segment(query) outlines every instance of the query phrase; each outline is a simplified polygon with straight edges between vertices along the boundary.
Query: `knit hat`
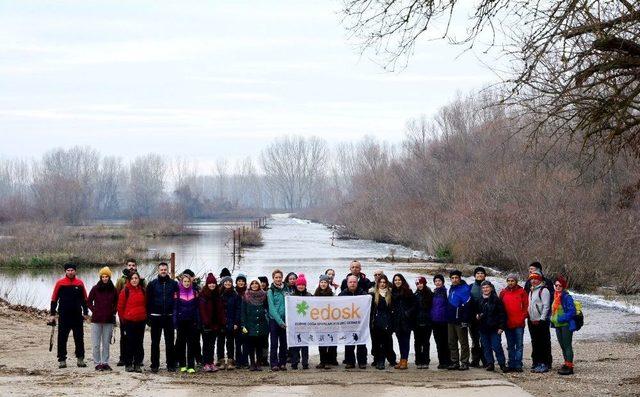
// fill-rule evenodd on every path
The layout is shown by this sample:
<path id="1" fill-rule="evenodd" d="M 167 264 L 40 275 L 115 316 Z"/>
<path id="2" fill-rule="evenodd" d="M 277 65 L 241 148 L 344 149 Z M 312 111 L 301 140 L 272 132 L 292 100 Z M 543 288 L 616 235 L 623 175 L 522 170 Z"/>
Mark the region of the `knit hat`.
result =
<path id="1" fill-rule="evenodd" d="M 478 273 L 480 272 L 485 274 L 486 276 L 486 271 L 484 267 L 479 266 L 474 269 L 474 276 Z"/>
<path id="2" fill-rule="evenodd" d="M 420 277 L 417 278 L 416 283 L 417 284 L 422 284 L 426 285 L 427 283 L 427 281 L 425 277 L 420 276 Z"/>
<path id="3" fill-rule="evenodd" d="M 296 286 L 302 285 L 306 286 L 307 284 L 306 279 L 304 275 L 305 274 L 300 273 L 296 281 Z"/>
<path id="4" fill-rule="evenodd" d="M 450 273 L 450 278 L 457 275 L 457 276 L 462 277 L 462 275 L 461 271 L 456 269 L 457 270 L 452 270 Z"/>
<path id="5" fill-rule="evenodd" d="M 195 273 L 191 270 L 189 269 L 185 269 L 182 273 L 182 274 L 190 276 L 191 278 L 195 277 Z"/>
<path id="6" fill-rule="evenodd" d="M 262 283 L 264 283 L 268 284 L 268 277 L 264 276 L 260 276 L 259 278 L 258 276 L 258 280 Z"/>
<path id="7" fill-rule="evenodd" d="M 237 284 L 238 280 L 243 280 L 246 284 L 247 280 L 246 275 L 242 274 L 244 273 L 239 273 L 236 278 L 236 282 Z"/>
<path id="8" fill-rule="evenodd" d="M 440 279 L 443 284 L 444 284 L 445 280 L 444 281 L 444 276 L 442 274 L 438 274 L 433 277 L 434 284 L 436 279 Z"/>
<path id="9" fill-rule="evenodd" d="M 247 290 L 251 290 L 250 289 L 251 284 L 255 281 L 256 283 L 257 281 L 260 286 L 260 290 L 262 288 L 260 283 L 261 283 L 260 277 L 256 278 L 254 277 L 248 282 L 247 286 Z"/>
<path id="10" fill-rule="evenodd" d="M 518 282 L 518 275 L 515 273 L 509 273 L 506 278 L 506 280 L 513 279 L 517 282 Z"/>
<path id="11" fill-rule="evenodd" d="M 224 286 L 224 283 L 227 281 L 231 282 L 233 285 L 233 279 L 229 276 L 225 276 L 220 279 L 220 285 Z"/>
<path id="12" fill-rule="evenodd" d="M 70 263 L 64 263 L 64 270 L 72 269 L 76 270 L 77 268 L 76 264 L 68 262 Z"/>
<path id="13" fill-rule="evenodd" d="M 568 285 L 566 278 L 561 275 L 558 275 L 556 278 L 555 282 L 556 282 L 560 283 L 563 289 L 566 289 Z"/>
<path id="14" fill-rule="evenodd" d="M 206 278 L 206 284 L 215 284 L 217 281 L 213 273 L 208 273 L 208 274 Z"/>
<path id="15" fill-rule="evenodd" d="M 325 281 L 329 283 L 331 282 L 331 277 L 325 274 L 323 274 L 319 276 L 319 281 Z"/>
<path id="16" fill-rule="evenodd" d="M 224 267 L 220 273 L 220 278 L 226 277 L 227 276 L 231 276 L 231 273 L 228 268 Z"/>
<path id="17" fill-rule="evenodd" d="M 533 267 L 532 266 L 536 268 L 541 271 L 542 271 L 542 266 L 540 262 L 535 261 L 535 262 L 530 263 L 529 267 Z"/>
<path id="18" fill-rule="evenodd" d="M 99 270 L 99 276 L 106 275 L 110 278 L 112 277 L 112 273 L 109 267 L 107 265 Z"/>
<path id="19" fill-rule="evenodd" d="M 534 279 L 543 280 L 543 278 L 541 273 L 538 269 L 530 274 L 528 278 L 530 279 Z"/>

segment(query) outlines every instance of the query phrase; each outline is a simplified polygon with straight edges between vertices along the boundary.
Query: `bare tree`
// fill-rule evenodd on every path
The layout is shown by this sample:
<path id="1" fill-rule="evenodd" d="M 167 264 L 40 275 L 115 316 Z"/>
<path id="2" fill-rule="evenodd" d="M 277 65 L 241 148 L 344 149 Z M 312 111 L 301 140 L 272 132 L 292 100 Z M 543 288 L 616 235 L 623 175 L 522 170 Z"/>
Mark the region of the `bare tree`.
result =
<path id="1" fill-rule="evenodd" d="M 135 218 L 142 218 L 151 216 L 164 195 L 165 182 L 167 167 L 162 157 L 156 154 L 149 154 L 147 155 L 138 157 L 129 165 L 128 203 L 130 215 Z"/>
<path id="2" fill-rule="evenodd" d="M 95 196 L 96 204 L 96 215 L 102 218 L 108 219 L 117 217 L 121 209 L 123 191 L 125 187 L 123 184 L 126 183 L 126 174 L 120 158 L 111 156 L 107 156 L 102 159 L 99 170 L 96 183 L 96 192 Z"/>

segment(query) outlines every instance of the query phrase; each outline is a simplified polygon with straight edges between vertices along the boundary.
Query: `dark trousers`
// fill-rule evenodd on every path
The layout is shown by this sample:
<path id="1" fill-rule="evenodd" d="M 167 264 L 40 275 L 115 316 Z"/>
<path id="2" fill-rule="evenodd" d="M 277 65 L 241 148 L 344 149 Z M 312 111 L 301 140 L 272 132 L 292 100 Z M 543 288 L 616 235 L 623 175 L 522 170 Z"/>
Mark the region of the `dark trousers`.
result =
<path id="1" fill-rule="evenodd" d="M 287 351 L 286 330 L 282 327 L 274 320 L 270 319 L 269 321 L 270 335 L 270 364 L 272 367 L 277 366 L 285 366 L 287 359 Z"/>
<path id="2" fill-rule="evenodd" d="M 414 341 L 415 363 L 417 365 L 426 365 L 430 364 L 430 341 L 432 330 L 431 325 L 425 326 L 416 326 L 414 330 Z"/>
<path id="3" fill-rule="evenodd" d="M 269 363 L 269 338 L 267 334 L 266 336 L 265 336 L 261 338 L 262 346 L 262 353 L 260 359 L 259 357 L 259 362 L 264 365 L 268 365 Z"/>
<path id="4" fill-rule="evenodd" d="M 203 359 L 203 355 L 201 342 L 201 338 L 202 334 L 200 329 L 196 328 L 195 346 L 194 349 L 194 356 L 196 363 L 201 364 L 202 364 Z"/>
<path id="5" fill-rule="evenodd" d="M 483 366 L 486 364 L 483 347 L 482 347 L 480 335 L 479 324 L 477 321 L 471 321 L 469 327 L 469 332 L 471 339 L 471 362 L 475 364 L 481 362 L 482 362 Z"/>
<path id="6" fill-rule="evenodd" d="M 251 366 L 260 366 L 260 361 L 263 354 L 263 347 L 267 340 L 267 336 L 265 335 L 263 336 L 245 336 L 245 345 L 247 357 Z"/>
<path id="7" fill-rule="evenodd" d="M 199 333 L 197 327 L 191 320 L 187 321 L 179 321 L 177 325 L 177 333 L 175 350 L 177 359 L 180 367 L 195 368 L 195 356 L 197 345 L 197 338 L 199 338 Z"/>
<path id="8" fill-rule="evenodd" d="M 125 333 L 124 326 L 120 320 L 119 332 L 120 334 L 120 339 L 119 343 L 120 347 L 120 351 L 119 362 L 120 362 L 124 363 L 125 361 L 124 356 L 125 358 L 125 348 L 126 350 L 125 341 Z"/>
<path id="9" fill-rule="evenodd" d="M 326 365 L 333 365 L 337 364 L 337 346 L 320 346 L 319 349 L 320 359 L 320 363 Z"/>
<path id="10" fill-rule="evenodd" d="M 76 358 L 84 358 L 83 320 L 81 318 L 73 321 L 59 321 L 58 327 L 57 346 L 57 351 L 58 361 L 65 361 L 67 357 L 67 343 L 70 332 L 73 332 L 73 336 L 75 347 L 75 354 Z"/>
<path id="11" fill-rule="evenodd" d="M 367 345 L 345 345 L 345 364 L 355 365 L 357 358 L 357 363 L 360 367 L 367 364 Z"/>
<path id="12" fill-rule="evenodd" d="M 410 347 L 410 339 L 411 331 L 396 331 L 396 337 L 398 341 L 400 352 L 400 358 L 406 360 L 408 359 Z"/>
<path id="13" fill-rule="evenodd" d="M 217 346 L 217 357 L 218 361 L 224 360 L 225 354 L 225 346 L 226 348 L 226 357 L 232 360 L 234 359 L 235 349 L 235 340 L 233 331 L 230 331 L 225 329 L 218 335 Z"/>
<path id="14" fill-rule="evenodd" d="M 244 335 L 239 331 L 235 336 L 235 357 L 238 365 L 244 366 L 248 365 L 248 361 L 246 343 L 246 335 Z"/>
<path id="15" fill-rule="evenodd" d="M 549 325 L 549 321 L 540 321 L 538 325 L 534 325 L 529 319 L 528 321 L 529 330 L 531 339 L 532 351 L 531 357 L 534 365 L 544 364 L 551 368 L 552 363 L 551 342 Z"/>
<path id="16" fill-rule="evenodd" d="M 167 368 L 175 368 L 176 364 L 175 362 L 174 343 L 175 331 L 173 321 L 173 316 L 169 315 L 163 316 L 150 316 L 151 350 L 151 368 L 159 368 L 160 356 L 160 341 L 163 333 L 164 335 L 165 346 L 166 364 Z"/>
<path id="17" fill-rule="evenodd" d="M 205 330 L 202 332 L 203 348 L 203 364 L 214 364 L 214 352 L 217 335 L 216 331 L 209 330 Z"/>
<path id="18" fill-rule="evenodd" d="M 439 366 L 450 365 L 450 353 L 448 345 L 448 323 L 432 323 L 433 334 L 436 346 L 438 357 Z"/>
<path id="19" fill-rule="evenodd" d="M 146 325 L 146 321 L 126 321 L 124 327 L 125 351 L 123 359 L 126 366 L 137 365 L 142 365 L 144 354 L 143 339 L 144 341 L 144 333 Z"/>
<path id="20" fill-rule="evenodd" d="M 301 361 L 303 366 L 308 366 L 309 362 L 309 350 L 308 345 L 304 347 L 294 347 L 290 348 L 291 362 L 292 365 L 298 365 Z"/>
<path id="21" fill-rule="evenodd" d="M 374 358 L 376 363 L 384 362 L 385 358 L 392 366 L 397 364 L 396 358 L 396 354 L 393 349 L 392 333 L 382 330 L 378 330 L 374 328 L 372 330 L 372 334 L 376 334 L 373 340 L 375 340 L 375 352 L 376 356 Z"/>

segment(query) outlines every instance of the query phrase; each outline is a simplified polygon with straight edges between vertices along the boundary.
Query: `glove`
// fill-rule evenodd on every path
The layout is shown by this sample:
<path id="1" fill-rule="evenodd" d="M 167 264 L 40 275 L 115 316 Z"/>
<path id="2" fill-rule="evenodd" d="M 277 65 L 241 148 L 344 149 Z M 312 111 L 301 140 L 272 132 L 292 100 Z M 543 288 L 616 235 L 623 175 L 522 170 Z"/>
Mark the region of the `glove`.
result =
<path id="1" fill-rule="evenodd" d="M 246 327 L 242 327 L 242 333 L 244 334 L 248 334 L 248 331 Z"/>

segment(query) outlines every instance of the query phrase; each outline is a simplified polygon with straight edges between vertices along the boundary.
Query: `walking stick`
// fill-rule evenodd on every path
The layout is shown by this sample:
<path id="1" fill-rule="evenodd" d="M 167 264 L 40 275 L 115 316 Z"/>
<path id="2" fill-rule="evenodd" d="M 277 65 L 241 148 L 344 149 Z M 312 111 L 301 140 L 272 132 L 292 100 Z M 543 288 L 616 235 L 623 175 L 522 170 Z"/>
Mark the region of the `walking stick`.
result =
<path id="1" fill-rule="evenodd" d="M 48 322 L 47 323 L 48 326 L 51 326 L 51 330 L 49 348 L 49 352 L 51 352 L 53 348 L 53 344 L 54 334 L 56 325 L 56 321 L 55 319 Z"/>

